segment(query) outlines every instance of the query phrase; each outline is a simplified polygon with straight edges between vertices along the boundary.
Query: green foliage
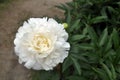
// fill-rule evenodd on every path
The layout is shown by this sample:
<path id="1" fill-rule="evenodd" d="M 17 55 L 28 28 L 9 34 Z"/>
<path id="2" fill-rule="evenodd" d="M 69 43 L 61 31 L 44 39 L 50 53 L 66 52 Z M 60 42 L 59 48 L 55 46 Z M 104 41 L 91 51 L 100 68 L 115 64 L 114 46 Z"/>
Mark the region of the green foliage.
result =
<path id="1" fill-rule="evenodd" d="M 60 22 L 64 22 L 68 23 L 69 27 L 65 30 L 69 33 L 69 41 L 71 45 L 71 49 L 70 50 L 69 55 L 65 60 L 62 67 L 63 71 L 63 80 L 119 80 L 120 78 L 120 41 L 119 37 L 120 21 L 120 1 L 118 0 L 75 0 L 71 2 L 70 2 L 65 5 L 57 6 L 59 8 L 65 11 L 65 19 Z"/>
<path id="2" fill-rule="evenodd" d="M 32 74 L 32 80 L 59 80 L 59 76 L 60 77 L 58 73 L 54 71 L 46 71 L 40 70 L 42 71 L 34 71 Z"/>
<path id="3" fill-rule="evenodd" d="M 0 9 L 1 11 L 7 8 L 8 8 L 8 6 L 12 1 L 16 1 L 14 0 L 0 0 Z"/>
<path id="4" fill-rule="evenodd" d="M 0 0 L 0 3 L 4 3 L 9 1 L 11 0 Z"/>
<path id="5" fill-rule="evenodd" d="M 120 32 L 119 34 L 120 26 L 120 1 L 118 0 L 73 0 L 73 1 L 66 4 L 67 5 L 56 6 L 59 8 L 65 11 L 65 19 L 63 20 L 58 20 L 62 23 L 68 23 L 68 28 L 66 28 L 67 33 L 68 31 L 69 37 L 68 42 L 70 43 L 71 47 L 70 52 L 69 50 L 69 55 L 65 60 L 60 71 L 56 70 L 59 72 L 52 71 L 43 73 L 42 71 L 38 72 L 43 74 L 39 74 L 38 78 L 39 77 L 41 76 L 41 78 L 33 80 L 120 80 Z M 50 78 L 42 78 L 42 76 L 46 76 L 45 75 Z M 57 73 L 61 72 L 60 73 L 60 74 Z M 54 75 L 55 73 L 56 75 L 56 76 Z M 53 79 L 52 77 L 53 75 Z"/>
<path id="6" fill-rule="evenodd" d="M 57 7 L 65 11 L 66 20 L 65 18 L 64 22 L 65 21 L 71 16 L 71 21 L 76 21 L 74 20 L 80 19 L 81 21 L 80 20 L 81 27 L 85 27 L 85 24 L 91 25 L 93 27 L 98 30 L 99 30 L 98 32 L 103 30 L 104 28 L 108 27 L 108 29 L 111 33 L 112 29 L 111 31 L 111 26 L 112 28 L 115 27 L 119 30 L 120 28 L 119 29 L 120 25 L 120 1 L 118 0 L 75 0 L 71 2 L 70 2 L 65 5 L 64 5 L 59 6 Z"/>

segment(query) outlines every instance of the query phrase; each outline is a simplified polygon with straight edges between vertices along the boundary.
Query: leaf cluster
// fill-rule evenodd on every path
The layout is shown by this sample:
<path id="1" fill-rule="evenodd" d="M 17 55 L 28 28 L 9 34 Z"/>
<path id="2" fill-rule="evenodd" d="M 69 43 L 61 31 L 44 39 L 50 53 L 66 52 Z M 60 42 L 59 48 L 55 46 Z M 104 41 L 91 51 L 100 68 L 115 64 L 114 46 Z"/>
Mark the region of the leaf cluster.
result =
<path id="1" fill-rule="evenodd" d="M 71 16 L 71 17 L 73 21 L 78 19 L 82 20 L 79 22 L 81 22 L 81 26 L 83 27 L 86 25 L 83 23 L 86 23 L 90 25 L 95 29 L 99 31 L 102 31 L 104 28 L 109 27 L 107 28 L 111 31 L 110 32 L 112 31 L 111 28 L 116 27 L 119 31 L 120 27 L 119 29 L 120 25 L 120 1 L 118 0 L 73 0 L 72 2 L 66 3 L 66 5 L 61 4 L 60 6 L 56 6 L 59 8 L 65 11 L 65 13 L 66 19 L 63 21 L 66 21 L 67 17 L 70 16 Z"/>
<path id="2" fill-rule="evenodd" d="M 61 20 L 57 20 L 62 23 L 66 22 L 67 23 L 69 27 L 65 30 L 68 32 L 69 36 L 68 42 L 70 43 L 71 47 L 70 52 L 69 50 L 69 55 L 65 60 L 60 69 L 61 70 L 47 71 L 38 71 L 38 75 L 33 75 L 33 80 L 120 80 L 120 31 L 119 33 L 120 27 L 120 1 L 118 0 L 72 0 L 74 1 L 64 4 L 66 5 L 61 4 L 60 6 L 56 6 L 59 8 L 65 11 L 65 19 Z"/>
<path id="3" fill-rule="evenodd" d="M 56 6 L 59 8 L 65 11 L 65 19 L 60 22 L 64 22 L 68 23 L 69 27 L 66 29 L 69 34 L 69 41 L 71 45 L 70 53 L 67 59 L 64 61 L 63 66 L 63 80 L 119 80 L 120 78 L 120 38 L 119 32 L 120 26 L 120 1 L 118 0 L 74 0 L 71 2 L 65 4 L 67 5 Z"/>

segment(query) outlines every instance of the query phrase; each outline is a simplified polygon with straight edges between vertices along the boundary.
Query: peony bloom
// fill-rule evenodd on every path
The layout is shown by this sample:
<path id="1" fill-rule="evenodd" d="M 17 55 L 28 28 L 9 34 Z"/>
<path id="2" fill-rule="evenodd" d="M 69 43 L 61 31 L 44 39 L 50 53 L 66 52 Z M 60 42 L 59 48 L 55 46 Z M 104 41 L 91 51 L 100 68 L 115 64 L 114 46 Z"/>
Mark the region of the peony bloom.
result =
<path id="1" fill-rule="evenodd" d="M 62 24 L 57 23 L 54 19 L 50 18 L 31 18 L 26 22 L 24 22 L 23 26 L 21 26 L 18 30 L 18 34 L 17 32 L 16 37 L 14 41 L 15 47 L 15 52 L 16 54 L 19 58 L 19 64 L 26 63 L 23 65 L 29 69 L 42 70 L 51 70 L 57 65 L 60 63 L 62 63 L 64 60 L 68 55 L 68 51 L 70 48 L 70 44 L 67 42 L 66 42 L 68 38 L 68 34 L 65 30 Z"/>

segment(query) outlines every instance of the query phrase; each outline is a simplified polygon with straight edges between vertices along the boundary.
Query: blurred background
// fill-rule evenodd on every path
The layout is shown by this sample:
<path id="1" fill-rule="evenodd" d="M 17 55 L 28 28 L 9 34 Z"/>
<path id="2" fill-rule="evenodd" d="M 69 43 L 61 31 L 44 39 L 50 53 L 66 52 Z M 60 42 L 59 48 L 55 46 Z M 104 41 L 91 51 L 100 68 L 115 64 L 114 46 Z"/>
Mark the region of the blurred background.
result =
<path id="1" fill-rule="evenodd" d="M 59 5 L 64 3 L 67 2 L 72 1 L 70 0 L 0 0 L 0 80 L 30 80 L 30 70 L 26 69 L 22 64 L 21 66 L 18 62 L 18 59 L 14 52 L 14 46 L 13 41 L 18 28 L 22 25 L 23 21 L 24 21 L 30 18 L 31 17 L 41 17 L 46 16 L 55 18 L 54 17 L 64 18 L 64 12 L 55 7 L 55 5 Z"/>

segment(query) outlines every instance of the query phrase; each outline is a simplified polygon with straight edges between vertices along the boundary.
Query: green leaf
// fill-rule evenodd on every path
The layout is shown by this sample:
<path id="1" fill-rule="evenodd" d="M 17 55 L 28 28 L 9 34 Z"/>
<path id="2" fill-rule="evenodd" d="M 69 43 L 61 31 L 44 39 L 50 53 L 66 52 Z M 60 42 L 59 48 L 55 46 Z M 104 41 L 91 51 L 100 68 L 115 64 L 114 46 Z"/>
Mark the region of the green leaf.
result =
<path id="1" fill-rule="evenodd" d="M 113 41 L 115 49 L 117 49 L 118 48 L 120 43 L 119 40 L 119 38 L 120 40 L 119 35 L 116 29 L 113 29 L 112 36 Z"/>
<path id="2" fill-rule="evenodd" d="M 118 1 L 117 4 L 120 5 L 120 1 Z"/>
<path id="3" fill-rule="evenodd" d="M 94 43 L 96 45 L 98 41 L 98 37 L 94 29 L 86 24 L 88 32 L 90 37 Z"/>
<path id="4" fill-rule="evenodd" d="M 67 2 L 67 4 L 66 2 L 67 6 L 72 7 L 74 7 L 74 3 L 72 2 Z"/>
<path id="5" fill-rule="evenodd" d="M 116 12 L 116 11 L 113 7 L 109 6 L 107 7 L 109 12 L 111 13 L 112 12 Z"/>
<path id="6" fill-rule="evenodd" d="M 67 69 L 72 65 L 71 59 L 68 57 L 70 56 L 68 56 L 63 63 L 62 68 L 62 72 L 63 72 Z"/>
<path id="7" fill-rule="evenodd" d="M 108 42 L 106 43 L 105 52 L 112 48 L 112 36 L 109 36 Z"/>
<path id="8" fill-rule="evenodd" d="M 114 64 L 118 64 L 120 61 L 120 46 L 116 51 L 115 59 L 114 60 Z"/>
<path id="9" fill-rule="evenodd" d="M 70 80 L 87 80 L 85 78 L 81 76 L 75 76 L 77 75 L 73 76 L 75 75 L 71 76 L 70 76 L 65 79 Z"/>
<path id="10" fill-rule="evenodd" d="M 57 73 L 52 73 L 54 74 L 50 74 L 52 75 L 50 80 L 60 80 L 60 75 Z"/>
<path id="11" fill-rule="evenodd" d="M 81 69 L 80 65 L 75 58 L 71 57 L 72 60 L 75 68 L 79 75 L 81 75 Z"/>
<path id="12" fill-rule="evenodd" d="M 80 49 L 87 50 L 93 50 L 93 46 L 87 43 L 81 43 L 79 46 Z"/>
<path id="13" fill-rule="evenodd" d="M 97 68 L 92 68 L 94 72 L 95 71 L 97 73 L 102 80 L 109 80 L 109 79 L 104 70 Z"/>
<path id="14" fill-rule="evenodd" d="M 70 53 L 80 53 L 80 51 L 79 44 L 73 43 L 71 41 L 71 48 Z"/>
<path id="15" fill-rule="evenodd" d="M 79 41 L 84 38 L 86 37 L 83 35 L 73 35 L 71 38 L 72 41 Z"/>
<path id="16" fill-rule="evenodd" d="M 104 63 L 101 63 L 101 64 L 106 72 L 110 80 L 113 80 L 111 71 L 109 69 Z"/>
<path id="17" fill-rule="evenodd" d="M 69 26 L 66 30 L 69 34 L 69 41 L 71 45 L 69 56 L 70 59 L 65 63 L 70 63 L 70 67 L 69 65 L 64 65 L 65 69 L 63 79 L 66 80 L 66 79 L 68 77 L 72 75 L 74 75 L 73 78 L 71 77 L 68 79 L 67 80 L 78 80 L 76 79 L 81 80 L 75 77 L 78 75 L 79 77 L 83 77 L 87 80 L 110 80 L 110 78 L 108 75 L 109 71 L 111 72 L 112 76 L 111 75 L 112 80 L 114 80 L 119 79 L 120 77 L 120 69 L 117 70 L 116 67 L 119 67 L 120 61 L 120 39 L 115 39 L 113 36 L 114 29 L 113 31 L 113 29 L 114 27 L 117 32 L 119 38 L 120 32 L 119 34 L 120 29 L 119 24 L 120 26 L 120 4 L 119 6 L 120 2 L 119 0 L 116 1 L 112 0 L 73 0 L 73 1 L 61 8 L 64 10 L 65 15 L 65 19 L 62 19 L 61 22 L 66 22 Z M 82 71 L 82 74 L 79 76 L 77 72 L 78 71 L 76 67 L 75 68 L 75 64 L 71 58 L 72 57 L 76 63 L 77 65 L 78 63 Z M 100 62 L 104 62 L 105 66 L 107 66 L 108 70 L 108 71 L 100 64 Z M 91 70 L 91 67 L 95 67 L 95 69 L 96 71 Z M 110 63 L 109 65 L 110 61 L 113 65 L 113 67 L 111 67 Z M 107 28 L 108 29 L 105 33 L 105 31 L 102 31 Z M 116 79 L 115 79 L 115 75 L 116 75 Z"/>
<path id="18" fill-rule="evenodd" d="M 83 58 L 85 57 L 80 54 L 71 54 L 72 57 L 76 59 L 78 59 L 85 62 L 88 62 L 86 58 Z"/>
<path id="19" fill-rule="evenodd" d="M 88 31 L 86 26 L 83 30 L 83 35 L 85 35 L 89 32 Z"/>
<path id="20" fill-rule="evenodd" d="M 117 77 L 114 66 L 111 64 L 111 69 L 112 75 L 114 80 L 116 80 L 116 75 Z"/>
<path id="21" fill-rule="evenodd" d="M 66 21 L 68 24 L 69 26 L 71 22 L 71 14 L 69 9 L 67 12 Z"/>
<path id="22" fill-rule="evenodd" d="M 105 19 L 108 17 L 104 16 L 98 16 L 94 18 L 89 22 L 96 24 L 97 23 L 99 23 L 105 21 Z"/>
<path id="23" fill-rule="evenodd" d="M 52 80 L 53 77 L 57 77 L 53 80 L 59 80 L 59 76 L 55 76 L 58 75 L 57 73 L 52 71 L 47 71 L 41 70 L 39 71 L 34 71 L 32 75 L 32 80 Z"/>
<path id="24" fill-rule="evenodd" d="M 107 18 L 106 7 L 103 7 L 101 11 L 101 15 L 104 16 L 106 16 Z"/>
<path id="25" fill-rule="evenodd" d="M 111 56 L 112 60 L 110 59 L 108 60 L 113 61 L 114 57 L 114 55 L 117 53 L 112 49 L 111 49 L 106 52 L 105 53 L 103 57 L 104 59 L 109 58 L 110 58 Z"/>
<path id="26" fill-rule="evenodd" d="M 67 10 L 67 6 L 63 5 L 65 4 L 60 4 L 61 5 L 57 6 L 58 5 L 54 6 L 62 10 Z"/>
<path id="27" fill-rule="evenodd" d="M 103 46 L 106 42 L 108 38 L 108 34 L 107 27 L 103 32 L 100 38 L 99 45 L 99 46 Z"/>
<path id="28" fill-rule="evenodd" d="M 81 26 L 79 24 L 80 20 L 79 18 L 78 20 L 76 20 L 70 28 L 70 32 L 74 31 L 75 28 L 76 30 L 76 28 Z"/>

